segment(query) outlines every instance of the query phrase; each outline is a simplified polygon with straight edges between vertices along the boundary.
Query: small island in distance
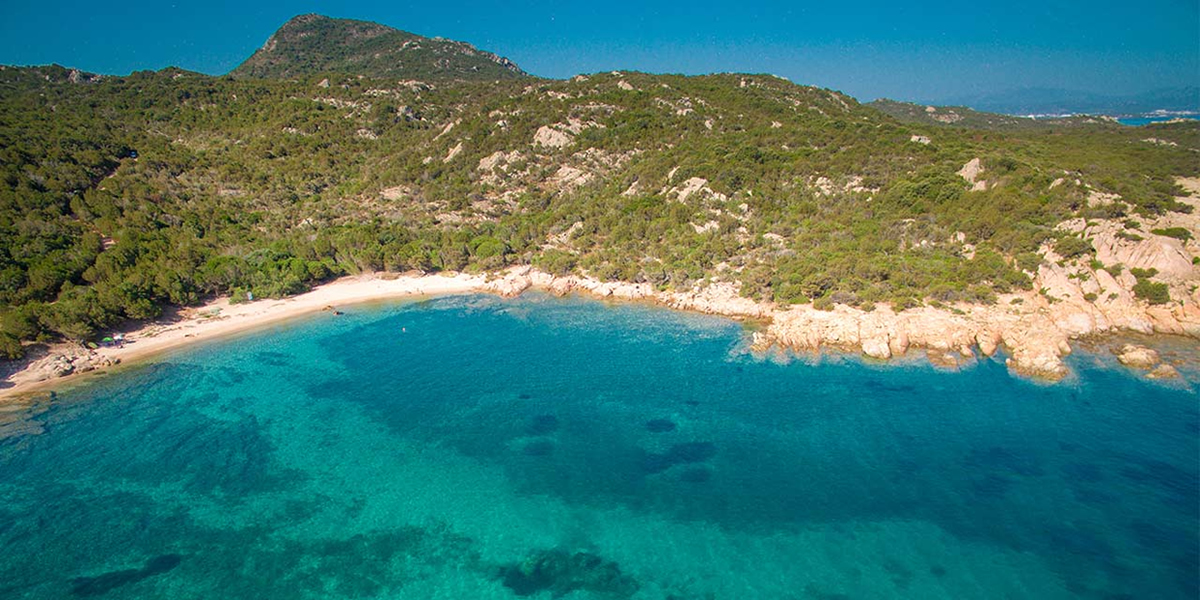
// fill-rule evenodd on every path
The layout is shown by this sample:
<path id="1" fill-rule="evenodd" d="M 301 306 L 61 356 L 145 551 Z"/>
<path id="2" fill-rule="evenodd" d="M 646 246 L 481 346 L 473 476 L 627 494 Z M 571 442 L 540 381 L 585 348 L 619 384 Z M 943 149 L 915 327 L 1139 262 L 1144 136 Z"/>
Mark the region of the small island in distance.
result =
<path id="1" fill-rule="evenodd" d="M 1028 118 L 883 100 L 862 104 L 847 95 L 759 74 L 684 76 L 611 71 L 555 80 L 533 77 L 505 58 L 461 42 L 424 37 L 369 22 L 305 15 L 290 20 L 228 76 L 214 77 L 173 68 L 114 78 L 60 67 L 4 67 L 0 72 L 4 178 L 0 246 L 0 347 L 17 387 L 118 362 L 126 348 L 94 347 L 121 328 L 132 342 L 146 335 L 135 323 L 188 325 L 242 301 L 291 297 L 340 278 L 405 274 L 391 294 L 421 293 L 420 278 L 464 273 L 451 288 L 515 294 L 528 287 L 657 300 L 667 305 L 765 321 L 755 342 L 795 349 L 838 347 L 885 359 L 921 347 L 940 365 L 1005 348 L 1015 371 L 1056 380 L 1068 373 L 1061 358 L 1080 335 L 1125 331 L 1200 336 L 1197 204 L 1200 200 L 1200 122 L 1184 120 L 1130 128 L 1103 117 Z M 1172 367 L 1153 363 L 1154 377 L 1175 377 Z"/>

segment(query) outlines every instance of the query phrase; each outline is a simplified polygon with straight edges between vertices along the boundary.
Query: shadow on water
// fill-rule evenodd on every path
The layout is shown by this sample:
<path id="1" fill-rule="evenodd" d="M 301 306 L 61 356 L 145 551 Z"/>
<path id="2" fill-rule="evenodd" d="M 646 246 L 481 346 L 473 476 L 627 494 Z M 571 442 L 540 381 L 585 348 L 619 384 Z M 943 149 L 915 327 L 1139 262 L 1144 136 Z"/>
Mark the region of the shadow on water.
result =
<path id="1" fill-rule="evenodd" d="M 677 428 L 677 425 L 671 420 L 659 418 L 647 421 L 645 425 L 647 431 L 654 433 L 665 433 L 673 431 Z"/>
<path id="2" fill-rule="evenodd" d="M 79 577 L 72 580 L 71 595 L 83 597 L 103 595 L 115 589 L 170 572 L 178 566 L 183 559 L 182 555 L 174 554 L 166 554 L 151 558 L 141 569 L 130 569 L 115 571 L 92 577 Z"/>
<path id="3" fill-rule="evenodd" d="M 716 445 L 711 442 L 703 441 L 674 444 L 665 453 L 645 453 L 641 462 L 642 470 L 648 474 L 654 474 L 661 473 L 677 465 L 689 464 L 707 461 L 715 456 L 717 452 Z"/>
<path id="4" fill-rule="evenodd" d="M 548 414 L 541 414 L 535 416 L 531 421 L 527 429 L 528 434 L 532 436 L 538 436 L 547 435 L 556 432 L 560 426 L 559 420 L 556 416 Z"/>
<path id="5" fill-rule="evenodd" d="M 588 592 L 615 599 L 632 597 L 640 587 L 634 579 L 624 574 L 615 562 L 608 561 L 597 555 L 587 552 L 570 553 L 560 548 L 535 552 L 519 563 L 501 566 L 496 573 L 497 578 L 517 596 L 527 597 L 549 592 L 552 597 L 557 598 L 579 591 Z"/>

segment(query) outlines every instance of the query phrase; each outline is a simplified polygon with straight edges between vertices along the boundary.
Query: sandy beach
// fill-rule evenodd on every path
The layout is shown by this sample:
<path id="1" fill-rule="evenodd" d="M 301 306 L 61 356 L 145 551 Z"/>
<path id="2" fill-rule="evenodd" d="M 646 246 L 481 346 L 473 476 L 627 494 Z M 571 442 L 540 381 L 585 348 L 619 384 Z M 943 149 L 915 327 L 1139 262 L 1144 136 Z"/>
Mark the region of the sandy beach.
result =
<path id="1" fill-rule="evenodd" d="M 52 376 L 41 363 L 74 349 L 85 352 L 75 344 L 55 344 L 47 357 L 28 361 L 3 381 L 8 387 L 0 387 L 0 401 L 62 384 L 112 364 L 129 364 L 188 344 L 249 330 L 333 307 L 338 308 L 357 303 L 417 296 L 462 293 L 481 290 L 488 280 L 485 276 L 459 274 L 448 276 L 436 275 L 385 277 L 372 274 L 355 277 L 346 277 L 317 287 L 307 293 L 284 299 L 274 299 L 232 304 L 225 298 L 183 310 L 175 317 L 152 322 L 126 333 L 124 345 L 97 348 L 88 353 L 95 368 L 79 371 L 63 376 Z"/>

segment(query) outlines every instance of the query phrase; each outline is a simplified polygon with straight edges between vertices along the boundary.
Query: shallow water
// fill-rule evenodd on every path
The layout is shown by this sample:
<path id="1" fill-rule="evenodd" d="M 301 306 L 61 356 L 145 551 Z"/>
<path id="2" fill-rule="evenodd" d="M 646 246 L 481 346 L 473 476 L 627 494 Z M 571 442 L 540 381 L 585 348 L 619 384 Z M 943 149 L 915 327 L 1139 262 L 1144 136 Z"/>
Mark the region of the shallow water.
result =
<path id="1" fill-rule="evenodd" d="M 751 356 L 739 323 L 642 306 L 528 295 L 516 300 L 466 296 L 348 310 L 185 351 L 61 394 L 49 410 L 29 416 L 35 426 L 0 441 L 0 597 L 9 598 L 734 598 L 1196 598 L 1200 584 L 1200 404 L 1196 393 L 1139 380 L 1100 353 L 1073 356 L 1076 379 L 1047 387 L 1011 377 L 993 360 L 951 374 L 920 365 L 880 366 L 845 357 L 811 361 Z"/>

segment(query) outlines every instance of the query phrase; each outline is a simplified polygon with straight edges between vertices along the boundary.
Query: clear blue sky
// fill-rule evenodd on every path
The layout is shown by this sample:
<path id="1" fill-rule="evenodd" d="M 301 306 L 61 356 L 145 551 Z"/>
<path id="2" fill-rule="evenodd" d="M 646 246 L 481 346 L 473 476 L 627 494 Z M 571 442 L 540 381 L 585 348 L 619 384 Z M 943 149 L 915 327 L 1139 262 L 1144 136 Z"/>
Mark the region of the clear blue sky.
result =
<path id="1" fill-rule="evenodd" d="M 839 89 L 866 101 L 881 96 L 910 100 L 931 100 L 1032 87 L 1050 87 L 1116 94 L 1136 93 L 1162 87 L 1200 85 L 1200 1 L 1168 0 L 1067 2 L 1055 0 L 908 2 L 892 0 L 761 2 L 626 2 L 595 0 L 587 3 L 512 1 L 491 3 L 426 0 L 419 2 L 368 0 L 354 3 L 258 0 L 196 2 L 61 0 L 5 0 L 0 8 L 0 64 L 60 64 L 112 75 L 173 65 L 210 74 L 226 73 L 248 56 L 291 15 L 312 12 L 374 21 L 419 34 L 464 40 L 507 57 L 535 75 L 560 78 L 579 73 L 617 69 L 685 73 L 736 71 L 775 73 L 796 82 Z"/>

